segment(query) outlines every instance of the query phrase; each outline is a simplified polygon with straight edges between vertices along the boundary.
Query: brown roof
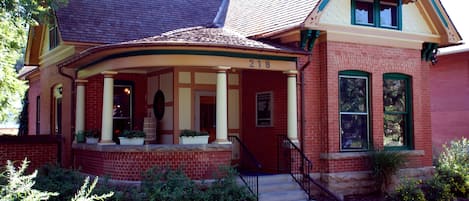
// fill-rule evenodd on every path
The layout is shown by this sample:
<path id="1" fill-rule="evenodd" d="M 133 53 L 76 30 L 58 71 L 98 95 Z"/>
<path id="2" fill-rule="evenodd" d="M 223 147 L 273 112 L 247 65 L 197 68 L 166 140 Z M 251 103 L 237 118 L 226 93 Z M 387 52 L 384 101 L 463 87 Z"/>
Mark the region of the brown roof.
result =
<path id="1" fill-rule="evenodd" d="M 225 26 L 237 31 L 248 37 L 256 35 L 288 28 L 300 25 L 314 9 L 320 0 L 232 0 L 230 4 L 227 14 Z"/>
<path id="2" fill-rule="evenodd" d="M 217 28 L 195 27 L 185 28 L 172 31 L 161 34 L 161 35 L 122 43 L 122 44 L 141 43 L 175 43 L 211 46 L 234 47 L 252 49 L 258 49 L 302 53 L 302 50 L 289 47 L 283 46 L 265 41 L 258 41 L 249 39 L 243 36 L 235 31 L 225 28 Z"/>
<path id="3" fill-rule="evenodd" d="M 99 43 L 115 43 L 153 36 L 172 30 L 186 27 L 201 26 L 211 26 L 221 4 L 222 0 L 140 0 L 136 1 L 122 0 L 69 0 L 66 6 L 57 10 L 56 14 L 60 32 L 63 41 Z"/>

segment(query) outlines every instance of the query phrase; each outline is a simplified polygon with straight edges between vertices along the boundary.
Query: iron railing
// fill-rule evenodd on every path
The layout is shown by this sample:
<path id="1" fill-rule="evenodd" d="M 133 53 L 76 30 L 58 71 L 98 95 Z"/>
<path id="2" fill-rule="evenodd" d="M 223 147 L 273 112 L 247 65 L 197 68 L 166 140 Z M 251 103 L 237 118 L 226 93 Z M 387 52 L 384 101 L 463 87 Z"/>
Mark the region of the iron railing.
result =
<path id="1" fill-rule="evenodd" d="M 278 171 L 281 172 L 286 172 L 290 174 L 293 178 L 301 187 L 307 194 L 310 200 L 314 198 L 313 191 L 313 187 L 316 187 L 324 194 L 330 199 L 337 201 L 341 201 L 341 199 L 321 184 L 315 181 L 311 176 L 313 164 L 306 156 L 298 147 L 297 145 L 290 140 L 287 136 L 283 135 L 278 135 L 277 151 Z"/>
<path id="2" fill-rule="evenodd" d="M 259 175 L 261 167 L 262 167 L 260 163 L 256 160 L 254 156 L 249 150 L 245 144 L 236 136 L 232 136 L 228 136 L 229 141 L 233 143 L 233 149 L 239 148 L 239 154 L 237 158 L 231 159 L 237 163 L 237 168 L 240 173 L 240 177 L 243 182 L 248 188 L 250 192 L 254 194 L 258 201 L 259 195 Z"/>

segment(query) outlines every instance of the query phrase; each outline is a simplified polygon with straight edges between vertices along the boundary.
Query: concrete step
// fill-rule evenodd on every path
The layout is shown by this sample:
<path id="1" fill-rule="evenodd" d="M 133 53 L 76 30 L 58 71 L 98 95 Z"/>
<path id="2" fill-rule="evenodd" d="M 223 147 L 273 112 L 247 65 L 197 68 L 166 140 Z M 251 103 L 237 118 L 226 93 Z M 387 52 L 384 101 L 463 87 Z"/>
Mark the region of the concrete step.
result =
<path id="1" fill-rule="evenodd" d="M 259 197 L 259 201 L 297 201 L 301 200 L 306 201 L 308 200 L 308 197 L 304 191 L 300 189 L 301 190 L 286 190 L 276 191 L 265 193 L 260 193 Z"/>
<path id="2" fill-rule="evenodd" d="M 265 175 L 259 177 L 259 201 L 308 201 L 308 196 L 294 180 L 289 174 L 280 174 L 276 175 Z"/>

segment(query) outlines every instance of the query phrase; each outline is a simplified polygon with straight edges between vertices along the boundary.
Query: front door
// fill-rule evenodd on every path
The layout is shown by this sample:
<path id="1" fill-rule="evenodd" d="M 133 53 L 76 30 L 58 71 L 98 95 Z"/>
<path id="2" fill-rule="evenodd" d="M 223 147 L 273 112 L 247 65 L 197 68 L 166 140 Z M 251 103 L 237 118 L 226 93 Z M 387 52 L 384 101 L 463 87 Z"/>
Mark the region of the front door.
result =
<path id="1" fill-rule="evenodd" d="M 199 131 L 204 131 L 209 133 L 209 143 L 214 141 L 216 138 L 216 99 L 215 92 L 203 91 L 205 92 L 196 92 L 196 96 L 195 105 L 196 103 L 195 112 L 195 129 Z"/>

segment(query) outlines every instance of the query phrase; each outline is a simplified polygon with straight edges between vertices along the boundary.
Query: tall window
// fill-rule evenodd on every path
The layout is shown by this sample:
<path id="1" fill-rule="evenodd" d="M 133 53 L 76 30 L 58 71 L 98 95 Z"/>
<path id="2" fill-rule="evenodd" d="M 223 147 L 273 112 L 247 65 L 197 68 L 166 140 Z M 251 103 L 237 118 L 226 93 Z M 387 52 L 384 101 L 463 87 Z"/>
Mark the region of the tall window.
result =
<path id="1" fill-rule="evenodd" d="M 53 126 L 52 126 L 54 134 L 58 135 L 62 134 L 62 97 L 63 87 L 60 83 L 59 85 L 56 85 L 53 90 L 53 111 L 52 116 L 53 114 L 53 120 L 52 122 Z"/>
<path id="2" fill-rule="evenodd" d="M 411 112 L 411 102 L 410 89 L 411 81 L 409 77 L 401 74 L 385 74 L 383 77 L 383 93 L 384 115 L 384 146 L 388 148 L 408 149 L 412 148 L 411 136 L 412 132 L 411 125 L 412 125 Z"/>
<path id="3" fill-rule="evenodd" d="M 49 50 L 51 50 L 58 46 L 60 41 L 59 36 L 58 28 L 55 22 L 54 24 L 50 25 L 49 30 Z"/>
<path id="4" fill-rule="evenodd" d="M 339 75 L 339 110 L 341 151 L 356 151 L 367 150 L 369 145 L 369 137 L 370 133 L 369 128 L 369 121 L 370 117 L 369 108 L 369 77 L 367 73 L 356 71 L 342 71 Z"/>
<path id="5" fill-rule="evenodd" d="M 114 86 L 114 90 L 113 101 L 114 102 L 113 109 L 113 124 L 115 133 L 119 133 L 124 130 L 128 130 L 133 129 L 132 112 L 133 114 L 133 102 L 132 104 L 133 96 L 133 83 L 124 81 L 116 81 Z"/>
<path id="6" fill-rule="evenodd" d="M 370 26 L 386 28 L 397 29 L 401 29 L 401 0 L 352 0 L 352 24 Z"/>
<path id="7" fill-rule="evenodd" d="M 36 135 L 39 135 L 40 133 L 40 96 L 37 96 L 36 99 L 36 123 L 35 121 L 36 125 Z"/>

